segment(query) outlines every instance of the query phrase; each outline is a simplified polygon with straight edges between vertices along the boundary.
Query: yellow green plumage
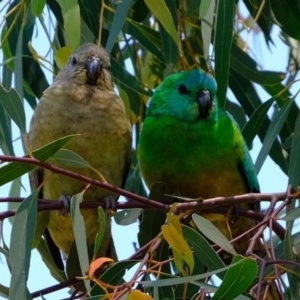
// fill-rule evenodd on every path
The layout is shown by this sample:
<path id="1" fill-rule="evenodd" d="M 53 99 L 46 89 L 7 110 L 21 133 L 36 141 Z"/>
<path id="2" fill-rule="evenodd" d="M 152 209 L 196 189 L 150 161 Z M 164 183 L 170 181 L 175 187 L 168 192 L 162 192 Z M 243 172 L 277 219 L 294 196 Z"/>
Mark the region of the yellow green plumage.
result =
<path id="1" fill-rule="evenodd" d="M 138 150 L 139 165 L 144 179 L 149 189 L 155 182 L 161 182 L 165 184 L 167 193 L 192 198 L 209 198 L 219 196 L 228 196 L 259 191 L 259 186 L 253 164 L 250 155 L 238 126 L 231 116 L 220 107 L 216 96 L 217 86 L 213 77 L 202 70 L 193 70 L 173 74 L 166 78 L 157 89 L 149 102 L 144 123 L 141 132 Z M 228 228 L 228 221 L 224 215 L 210 213 L 204 215 L 216 224 L 223 233 L 230 239 L 246 231 L 254 226 L 256 222 L 241 217 Z M 246 250 L 248 242 L 235 242 L 236 249 L 241 252 Z M 258 206 L 246 204 L 240 208 L 258 210 Z"/>

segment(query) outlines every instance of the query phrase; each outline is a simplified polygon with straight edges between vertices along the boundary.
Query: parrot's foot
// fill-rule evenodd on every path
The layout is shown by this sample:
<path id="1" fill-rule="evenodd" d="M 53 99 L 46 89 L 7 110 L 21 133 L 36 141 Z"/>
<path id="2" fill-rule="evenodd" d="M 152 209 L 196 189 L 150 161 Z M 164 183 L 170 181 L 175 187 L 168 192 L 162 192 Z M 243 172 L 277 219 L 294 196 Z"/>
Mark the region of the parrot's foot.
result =
<path id="1" fill-rule="evenodd" d="M 111 196 L 106 196 L 101 199 L 102 204 L 103 203 L 104 203 L 104 207 L 106 210 L 110 210 L 115 211 L 116 209 L 116 204 L 117 202 L 115 197 Z"/>
<path id="2" fill-rule="evenodd" d="M 234 206 L 231 206 L 229 212 L 230 210 L 231 220 L 230 218 L 230 223 L 232 224 L 236 223 L 239 218 L 240 214 L 240 207 L 236 205 L 232 205 Z"/>
<path id="3" fill-rule="evenodd" d="M 59 200 L 60 201 L 63 203 L 63 208 L 59 211 L 59 215 L 64 216 L 68 215 L 70 212 L 70 201 L 71 197 L 68 195 L 62 195 Z"/>

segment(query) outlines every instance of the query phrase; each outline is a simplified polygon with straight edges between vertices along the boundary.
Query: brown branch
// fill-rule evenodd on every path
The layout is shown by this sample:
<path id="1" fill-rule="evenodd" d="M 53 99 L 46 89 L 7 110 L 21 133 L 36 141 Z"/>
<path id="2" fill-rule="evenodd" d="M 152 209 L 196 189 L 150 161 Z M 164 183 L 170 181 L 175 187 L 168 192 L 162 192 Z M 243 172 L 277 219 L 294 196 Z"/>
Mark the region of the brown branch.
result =
<path id="1" fill-rule="evenodd" d="M 76 283 L 82 281 L 76 278 L 70 278 L 72 279 L 68 279 L 62 282 L 46 288 L 39 290 L 35 292 L 31 293 L 32 298 L 35 298 L 46 295 L 46 294 L 53 293 L 53 292 L 61 290 L 61 289 L 69 287 Z"/>
<path id="2" fill-rule="evenodd" d="M 34 158 L 21 157 L 9 156 L 0 156 L 0 160 L 3 161 L 17 162 L 25 164 L 34 165 L 51 171 L 55 173 L 70 177 L 94 186 L 100 187 L 104 189 L 126 197 L 126 198 L 139 203 L 143 203 L 148 206 L 150 200 L 149 199 L 134 193 L 128 191 L 118 187 L 116 187 L 106 182 L 102 182 L 79 174 L 75 172 L 38 160 Z M 151 207 L 164 210 L 169 207 L 161 203 L 155 201 Z"/>

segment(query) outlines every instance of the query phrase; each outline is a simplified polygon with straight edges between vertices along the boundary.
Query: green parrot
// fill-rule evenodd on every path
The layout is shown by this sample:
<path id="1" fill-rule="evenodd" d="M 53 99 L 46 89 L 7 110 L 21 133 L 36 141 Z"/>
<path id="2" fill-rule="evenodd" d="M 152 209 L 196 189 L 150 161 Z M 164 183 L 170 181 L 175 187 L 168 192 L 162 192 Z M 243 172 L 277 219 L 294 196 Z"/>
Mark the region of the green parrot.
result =
<path id="1" fill-rule="evenodd" d="M 229 113 L 223 110 L 218 103 L 216 82 L 212 76 L 202 70 L 198 69 L 190 71 L 185 71 L 168 76 L 157 88 L 148 105 L 140 136 L 138 148 L 138 157 L 141 173 L 149 189 L 156 183 L 164 183 L 166 187 L 166 193 L 191 198 L 209 198 L 219 196 L 230 196 L 253 192 L 259 192 L 259 185 L 253 163 L 245 142 L 237 124 Z M 238 216 L 229 221 L 226 214 L 208 213 L 201 214 L 214 223 L 229 240 L 252 228 L 257 223 L 253 220 Z M 251 233 L 235 242 L 234 246 L 237 252 L 244 254 L 248 247 Z M 240 204 L 236 209 L 246 209 L 259 210 L 259 204 Z"/>

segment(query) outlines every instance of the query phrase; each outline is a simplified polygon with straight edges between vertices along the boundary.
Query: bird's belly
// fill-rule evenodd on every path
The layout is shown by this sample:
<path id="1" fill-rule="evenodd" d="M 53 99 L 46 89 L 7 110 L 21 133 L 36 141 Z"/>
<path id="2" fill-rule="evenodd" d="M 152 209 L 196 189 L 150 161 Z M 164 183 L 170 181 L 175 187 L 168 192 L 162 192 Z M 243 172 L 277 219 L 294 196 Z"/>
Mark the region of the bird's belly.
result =
<path id="1" fill-rule="evenodd" d="M 72 221 L 70 215 L 62 215 L 55 211 L 51 211 L 48 225 L 48 229 L 50 233 L 52 238 L 57 246 L 66 254 L 68 254 L 71 246 L 74 242 L 73 228 Z M 98 221 L 99 217 L 96 209 L 91 210 L 81 210 L 85 223 L 86 231 L 87 245 L 90 246 L 94 244 L 96 235 L 99 231 L 100 224 Z M 99 256 L 105 255 L 109 244 L 104 242 L 100 250 Z M 110 230 L 110 222 L 107 222 L 106 227 L 104 240 L 109 240 Z"/>

